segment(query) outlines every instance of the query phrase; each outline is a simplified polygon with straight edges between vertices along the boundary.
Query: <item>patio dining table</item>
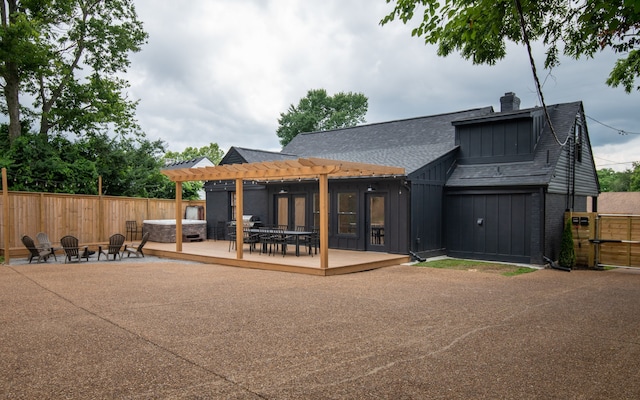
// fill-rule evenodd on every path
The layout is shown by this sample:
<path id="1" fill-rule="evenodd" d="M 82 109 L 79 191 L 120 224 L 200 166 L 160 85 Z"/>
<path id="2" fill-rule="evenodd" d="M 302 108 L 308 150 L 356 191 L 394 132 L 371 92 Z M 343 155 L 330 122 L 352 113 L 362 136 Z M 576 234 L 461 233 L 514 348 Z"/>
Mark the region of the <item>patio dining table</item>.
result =
<path id="1" fill-rule="evenodd" d="M 290 236 L 295 237 L 296 251 L 296 256 L 300 256 L 299 247 L 300 241 L 300 237 L 313 234 L 313 232 L 309 231 L 282 230 L 265 228 L 252 228 L 248 230 L 252 233 L 268 233 L 272 234 L 281 233 L 286 236 Z"/>

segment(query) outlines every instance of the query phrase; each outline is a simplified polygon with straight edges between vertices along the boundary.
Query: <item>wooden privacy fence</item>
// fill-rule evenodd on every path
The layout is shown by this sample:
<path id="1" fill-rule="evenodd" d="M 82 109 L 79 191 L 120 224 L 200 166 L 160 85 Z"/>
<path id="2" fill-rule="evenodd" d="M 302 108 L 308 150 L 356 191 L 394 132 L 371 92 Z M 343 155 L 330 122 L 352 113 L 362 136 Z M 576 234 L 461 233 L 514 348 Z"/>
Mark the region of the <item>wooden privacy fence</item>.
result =
<path id="1" fill-rule="evenodd" d="M 574 246 L 577 258 L 577 265 L 590 267 L 605 266 L 640 267 L 640 215 L 604 214 L 581 212 L 566 213 L 565 217 L 572 220 Z"/>
<path id="2" fill-rule="evenodd" d="M 7 239 L 11 255 L 27 253 L 20 239 L 25 234 L 34 238 L 38 232 L 46 232 L 52 241 L 57 242 L 65 235 L 77 236 L 82 243 L 104 243 L 114 233 L 126 234 L 125 221 L 134 219 L 141 230 L 143 220 L 154 219 L 175 219 L 176 200 L 87 195 L 78 195 L 24 192 L 15 192 L 9 191 L 7 195 L 0 196 L 0 238 L 1 254 L 5 256 Z M 205 200 L 183 201 L 182 206 L 182 217 L 187 206 L 205 206 Z M 5 229 L 4 219 L 7 212 L 9 217 L 8 229 Z"/>

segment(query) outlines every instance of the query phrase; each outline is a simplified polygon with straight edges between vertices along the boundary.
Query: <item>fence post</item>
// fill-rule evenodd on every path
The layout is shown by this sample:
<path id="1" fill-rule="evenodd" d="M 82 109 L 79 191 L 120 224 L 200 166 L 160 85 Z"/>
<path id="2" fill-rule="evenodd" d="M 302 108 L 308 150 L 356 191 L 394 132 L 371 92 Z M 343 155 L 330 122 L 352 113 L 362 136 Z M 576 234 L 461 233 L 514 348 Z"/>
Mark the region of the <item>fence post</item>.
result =
<path id="1" fill-rule="evenodd" d="M 2 167 L 2 177 L 3 199 L 3 216 L 4 248 L 4 257 L 6 265 L 10 265 L 10 246 L 9 229 L 10 225 L 9 200 L 8 192 L 7 173 L 6 168 Z"/>

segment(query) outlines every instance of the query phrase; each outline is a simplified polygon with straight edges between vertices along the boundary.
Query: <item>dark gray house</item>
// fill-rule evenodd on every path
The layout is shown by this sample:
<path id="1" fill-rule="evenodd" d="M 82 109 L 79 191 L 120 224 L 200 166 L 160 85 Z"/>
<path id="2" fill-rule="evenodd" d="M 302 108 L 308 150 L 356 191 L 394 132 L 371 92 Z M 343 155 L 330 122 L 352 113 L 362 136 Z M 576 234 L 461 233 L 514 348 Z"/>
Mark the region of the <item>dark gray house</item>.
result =
<path id="1" fill-rule="evenodd" d="M 280 153 L 232 147 L 220 164 L 250 163 L 311 157 L 401 167 L 405 169 L 405 176 L 330 179 L 329 184 L 329 247 L 334 248 L 407 254 L 413 252 L 425 256 L 444 254 L 461 257 L 541 264 L 544 256 L 557 257 L 561 240 L 564 210 L 586 211 L 587 196 L 598 196 L 599 188 L 582 103 L 576 102 L 548 106 L 551 127 L 547 122 L 542 108 L 519 109 L 520 100 L 511 92 L 501 98 L 500 113 L 489 107 L 327 131 L 298 134 Z M 257 216 L 264 224 L 318 226 L 318 187 L 315 182 L 299 181 L 245 183 L 244 213 Z M 208 226 L 220 226 L 234 216 L 234 182 L 206 182 Z"/>

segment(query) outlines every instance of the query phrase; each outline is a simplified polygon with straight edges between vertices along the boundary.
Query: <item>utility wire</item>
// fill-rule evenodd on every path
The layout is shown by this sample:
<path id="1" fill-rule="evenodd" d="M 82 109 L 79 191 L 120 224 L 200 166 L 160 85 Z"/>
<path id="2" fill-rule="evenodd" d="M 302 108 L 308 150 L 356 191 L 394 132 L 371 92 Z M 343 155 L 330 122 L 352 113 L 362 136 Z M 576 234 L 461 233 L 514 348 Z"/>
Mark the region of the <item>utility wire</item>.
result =
<path id="1" fill-rule="evenodd" d="M 586 117 L 595 122 L 599 124 L 617 132 L 618 134 L 623 135 L 633 134 L 636 135 L 640 135 L 640 132 L 631 132 L 620 129 L 615 128 L 587 115 Z"/>
<path id="2" fill-rule="evenodd" d="M 536 68 L 528 35 L 526 28 L 526 24 L 520 0 L 514 0 L 520 19 L 520 24 L 523 35 L 523 39 L 526 45 L 532 71 L 539 99 L 543 107 L 545 117 L 556 142 L 562 147 L 566 145 L 572 135 L 568 135 L 564 142 L 560 141 L 551 121 L 542 91 Z"/>

